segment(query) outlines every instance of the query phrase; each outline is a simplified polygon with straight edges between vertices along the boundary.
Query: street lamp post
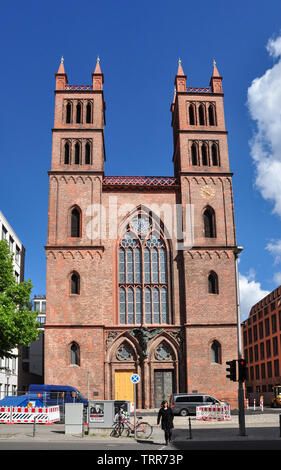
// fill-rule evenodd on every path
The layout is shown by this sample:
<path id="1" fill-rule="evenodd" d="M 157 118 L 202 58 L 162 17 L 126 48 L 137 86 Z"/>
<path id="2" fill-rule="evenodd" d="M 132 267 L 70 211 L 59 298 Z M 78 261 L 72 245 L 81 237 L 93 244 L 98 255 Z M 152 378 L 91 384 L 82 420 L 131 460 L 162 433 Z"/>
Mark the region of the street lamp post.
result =
<path id="1" fill-rule="evenodd" d="M 239 279 L 238 261 L 238 257 L 244 248 L 237 246 L 234 251 L 235 259 L 235 265 L 236 287 L 236 300 L 237 322 L 237 328 L 238 350 L 238 360 L 242 359 L 242 350 L 241 327 L 241 323 L 240 302 Z M 239 430 L 241 436 L 246 436 L 245 421 L 244 395 L 243 381 L 238 378 L 238 394 L 239 416 Z"/>

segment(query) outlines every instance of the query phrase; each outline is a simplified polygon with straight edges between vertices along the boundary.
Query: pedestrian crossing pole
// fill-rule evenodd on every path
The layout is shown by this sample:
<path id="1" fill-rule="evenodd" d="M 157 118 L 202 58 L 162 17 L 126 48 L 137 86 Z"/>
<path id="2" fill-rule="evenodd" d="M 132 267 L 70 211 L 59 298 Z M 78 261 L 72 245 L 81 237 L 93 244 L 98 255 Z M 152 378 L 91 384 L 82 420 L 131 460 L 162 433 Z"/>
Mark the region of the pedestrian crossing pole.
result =
<path id="1" fill-rule="evenodd" d="M 134 401 L 134 438 L 136 441 L 136 385 L 137 384 L 133 383 L 133 389 L 134 393 L 133 391 Z"/>
<path id="2" fill-rule="evenodd" d="M 140 382 L 140 376 L 137 374 L 132 374 L 131 379 L 132 384 L 133 382 L 133 390 L 134 408 L 134 438 L 136 441 L 136 384 Z"/>
<path id="3" fill-rule="evenodd" d="M 241 324 L 240 301 L 239 282 L 238 259 L 238 255 L 242 252 L 243 248 L 237 246 L 234 251 L 235 259 L 235 265 L 236 287 L 236 299 L 237 321 L 237 328 L 238 350 L 238 360 L 242 359 L 242 351 L 241 328 Z M 238 395 L 239 417 L 239 431 L 241 436 L 246 436 L 245 422 L 244 395 L 243 382 L 239 376 L 238 378 Z"/>

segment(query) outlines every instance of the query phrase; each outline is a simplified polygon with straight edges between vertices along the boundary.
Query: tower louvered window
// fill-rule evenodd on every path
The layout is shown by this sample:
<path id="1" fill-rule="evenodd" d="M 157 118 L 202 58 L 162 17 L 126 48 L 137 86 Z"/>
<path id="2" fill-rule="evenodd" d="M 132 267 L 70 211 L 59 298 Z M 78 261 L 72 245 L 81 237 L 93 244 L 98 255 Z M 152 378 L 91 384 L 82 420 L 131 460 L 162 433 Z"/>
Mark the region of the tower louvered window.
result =
<path id="1" fill-rule="evenodd" d="M 85 164 L 90 164 L 91 162 L 91 147 L 89 142 L 87 142 L 85 146 Z"/>
<path id="2" fill-rule="evenodd" d="M 68 142 L 65 143 L 64 152 L 64 164 L 70 164 L 70 146 Z"/>
<path id="3" fill-rule="evenodd" d="M 71 117 L 72 109 L 71 104 L 69 101 L 66 106 L 66 123 L 71 123 Z"/>
<path id="4" fill-rule="evenodd" d="M 91 123 L 92 121 L 92 106 L 90 102 L 88 104 L 87 102 L 86 111 L 86 123 Z"/>
<path id="5" fill-rule="evenodd" d="M 152 229 L 152 222 L 147 218 L 139 217 L 135 217 L 129 225 L 119 246 L 119 324 L 164 324 L 168 323 L 168 282 L 167 259 L 167 251 L 166 244 L 163 237 Z"/>
<path id="6" fill-rule="evenodd" d="M 78 103 L 76 107 L 76 123 L 81 123 L 82 121 L 82 108 L 81 103 Z"/>

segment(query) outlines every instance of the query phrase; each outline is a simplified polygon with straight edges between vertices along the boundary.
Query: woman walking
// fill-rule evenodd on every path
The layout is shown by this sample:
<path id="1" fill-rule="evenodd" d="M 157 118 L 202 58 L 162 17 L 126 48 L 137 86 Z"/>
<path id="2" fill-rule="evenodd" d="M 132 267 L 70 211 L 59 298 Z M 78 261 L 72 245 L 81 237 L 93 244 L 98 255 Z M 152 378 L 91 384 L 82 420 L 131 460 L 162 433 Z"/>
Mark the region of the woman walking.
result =
<path id="1" fill-rule="evenodd" d="M 171 441 L 173 425 L 173 421 L 174 417 L 172 410 L 168 405 L 168 403 L 166 400 L 161 403 L 161 408 L 159 409 L 157 421 L 157 425 L 159 425 L 161 419 L 161 426 L 164 431 L 165 436 L 166 446 Z"/>

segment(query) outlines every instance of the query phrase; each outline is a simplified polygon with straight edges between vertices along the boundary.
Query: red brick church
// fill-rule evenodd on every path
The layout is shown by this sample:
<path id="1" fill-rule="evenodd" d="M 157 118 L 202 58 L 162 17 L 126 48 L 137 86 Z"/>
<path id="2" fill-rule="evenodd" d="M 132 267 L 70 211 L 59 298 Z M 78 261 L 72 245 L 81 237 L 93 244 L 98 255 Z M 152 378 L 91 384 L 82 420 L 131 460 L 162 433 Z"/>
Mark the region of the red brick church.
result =
<path id="1" fill-rule="evenodd" d="M 48 235 L 46 248 L 47 264 L 47 322 L 45 332 L 45 383 L 73 385 L 87 396 L 89 386 L 91 399 L 132 399 L 133 387 L 129 377 L 135 371 L 142 377 L 137 389 L 137 408 L 156 407 L 173 392 L 205 392 L 237 404 L 237 386 L 226 378 L 226 362 L 237 357 L 237 336 L 234 250 L 236 246 L 233 196 L 224 115 L 222 80 L 215 63 L 208 88 L 188 87 L 180 60 L 175 81 L 175 91 L 171 109 L 171 120 L 174 149 L 173 154 L 174 176 L 109 176 L 104 173 L 105 155 L 105 105 L 103 88 L 104 78 L 98 59 L 90 85 L 70 85 L 62 61 L 56 75 L 55 104 L 51 168 L 49 175 Z"/>

